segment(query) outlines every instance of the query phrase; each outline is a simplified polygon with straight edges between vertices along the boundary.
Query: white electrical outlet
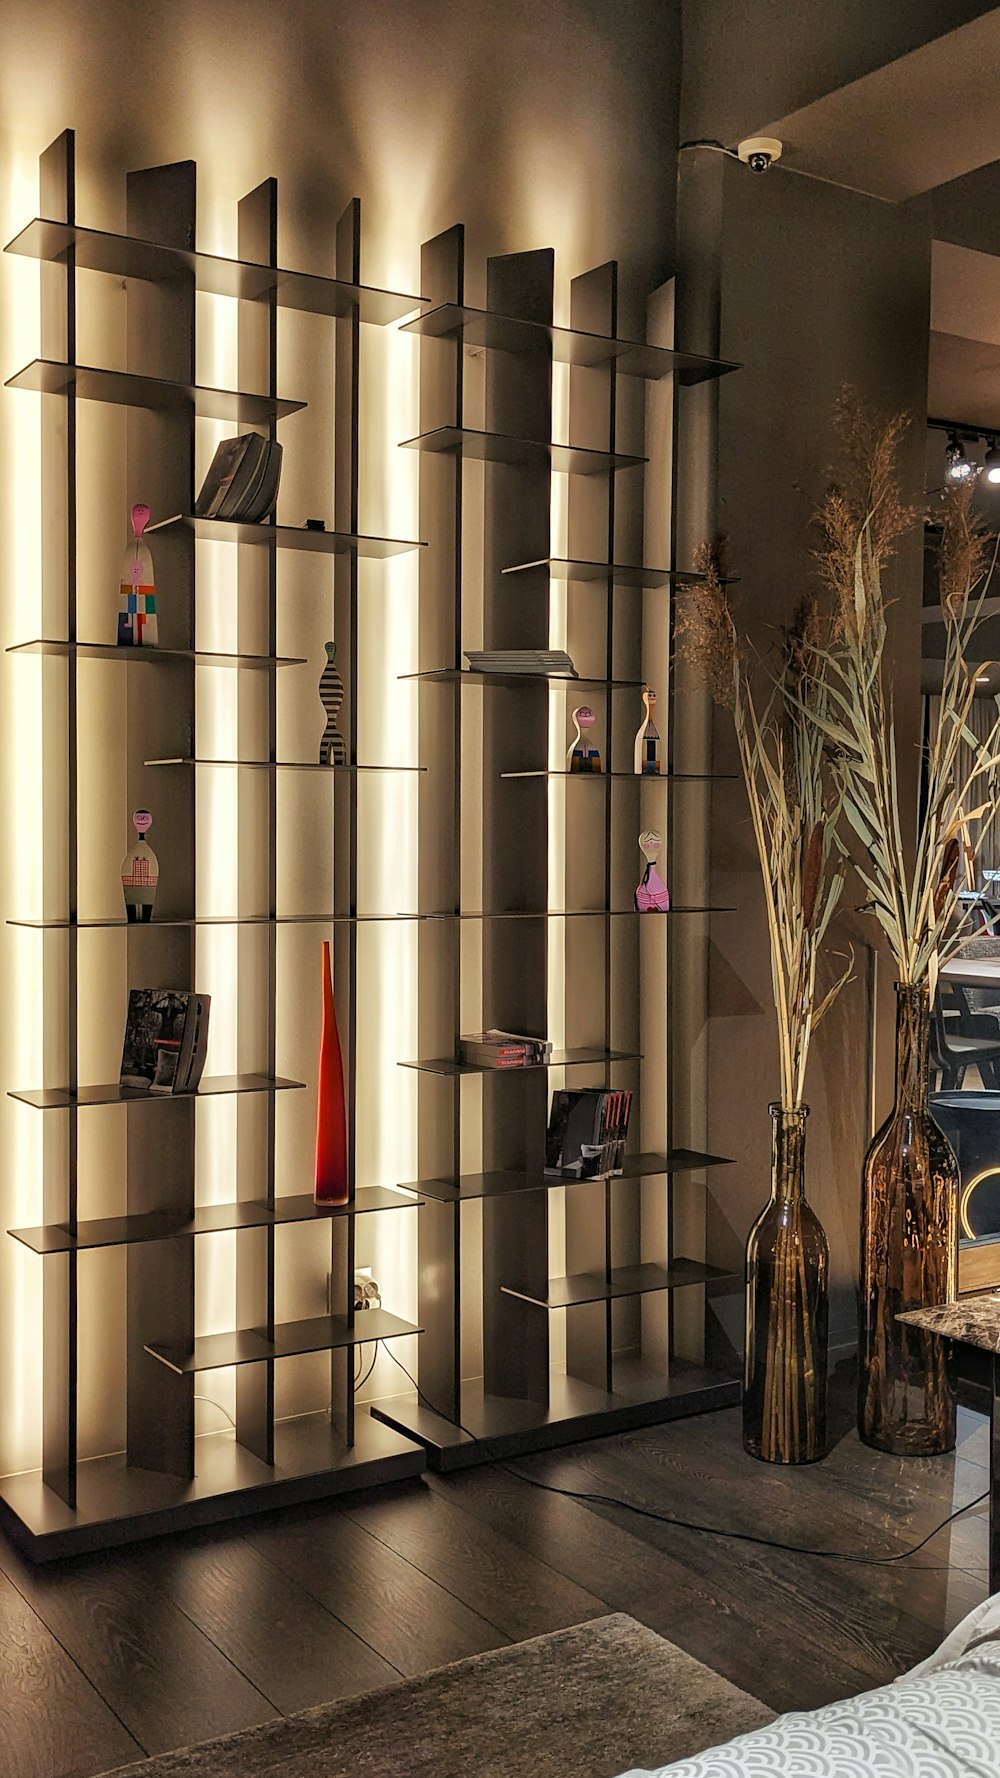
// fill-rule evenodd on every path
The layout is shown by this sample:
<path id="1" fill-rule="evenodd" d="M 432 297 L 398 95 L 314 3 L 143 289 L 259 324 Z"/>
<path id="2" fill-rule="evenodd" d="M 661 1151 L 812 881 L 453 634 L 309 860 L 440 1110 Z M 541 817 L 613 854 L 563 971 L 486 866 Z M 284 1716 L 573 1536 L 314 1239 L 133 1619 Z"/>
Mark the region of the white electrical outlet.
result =
<path id="1" fill-rule="evenodd" d="M 356 1267 L 354 1273 L 354 1307 L 356 1311 L 381 1306 L 381 1294 L 379 1284 L 373 1275 L 371 1267 Z M 326 1288 L 327 1312 L 331 1315 L 344 1312 L 334 1274 L 332 1272 L 327 1274 Z"/>

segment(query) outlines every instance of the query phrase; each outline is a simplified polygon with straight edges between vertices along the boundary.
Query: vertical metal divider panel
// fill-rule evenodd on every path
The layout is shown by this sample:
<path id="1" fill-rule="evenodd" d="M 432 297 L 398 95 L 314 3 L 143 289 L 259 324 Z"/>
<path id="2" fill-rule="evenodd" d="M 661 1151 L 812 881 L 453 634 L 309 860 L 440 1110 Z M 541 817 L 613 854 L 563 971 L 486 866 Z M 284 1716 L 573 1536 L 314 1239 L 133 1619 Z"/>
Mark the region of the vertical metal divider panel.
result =
<path id="1" fill-rule="evenodd" d="M 548 756 L 548 696 L 544 685 L 510 689 L 490 687 L 483 693 L 483 910 L 489 912 L 517 906 L 545 909 L 548 901 L 546 779 L 519 784 L 501 780 L 500 772 L 535 767 Z M 484 1386 L 486 1394 L 549 1403 L 549 1331 L 547 1309 L 500 1292 L 503 1284 L 545 1298 L 548 1274 L 547 1192 L 488 1197 L 483 1204 Z M 484 648 L 548 647 L 547 570 L 542 566 L 526 575 L 523 597 L 513 598 L 501 578 L 502 569 L 517 561 L 545 560 L 550 548 L 551 472 L 547 462 L 532 467 L 493 462 L 486 464 L 484 523 Z M 534 921 L 486 920 L 483 940 L 484 1026 L 546 1035 L 548 1027 L 546 919 Z M 489 1169 L 538 1165 L 543 1152 L 549 1073 L 540 1070 L 486 1074 L 483 1081 L 483 1166 Z M 521 354 L 488 352 L 486 370 L 486 430 L 545 442 L 552 438 L 552 350 L 545 348 Z M 548 324 L 552 321 L 554 253 L 544 250 L 491 258 L 487 267 L 487 308 L 497 313 Z"/>
<path id="2" fill-rule="evenodd" d="M 597 696 L 599 742 L 604 776 L 601 784 L 565 781 L 565 891 L 567 904 L 608 909 L 612 906 L 611 833 L 613 781 L 609 775 L 617 760 L 613 736 L 611 690 Z M 565 1019 L 568 1043 L 601 1051 L 612 1047 L 612 992 L 611 919 L 565 921 Z M 616 677 L 613 582 L 609 571 L 608 579 L 567 584 L 567 647 L 579 671 Z M 603 1180 L 572 1186 L 565 1191 L 566 1273 L 610 1273 L 611 1263 L 611 1201 L 616 1187 Z M 569 558 L 612 562 L 615 558 L 615 476 L 569 476 L 567 516 Z M 571 367 L 569 377 L 569 443 L 613 453 L 616 439 L 616 375 L 613 364 L 596 368 Z M 608 1392 L 612 1387 L 612 1303 L 608 1300 L 574 1306 L 566 1311 L 566 1373 Z M 617 264 L 610 262 L 570 281 L 570 327 L 613 337 L 617 330 Z M 611 1069 L 603 1070 L 603 1084 L 611 1085 Z M 574 1086 L 590 1083 L 574 1074 Z M 566 695 L 567 715 L 575 694 Z M 562 752 L 553 764 L 563 765 Z"/>
<path id="3" fill-rule="evenodd" d="M 428 769 L 419 779 L 418 908 L 420 912 L 462 911 L 462 686 L 422 686 L 419 691 L 419 763 Z M 462 665 L 463 462 L 460 452 L 424 455 L 420 458 L 419 535 L 429 541 L 419 563 L 419 671 Z M 419 1381 L 427 1399 L 457 1421 L 461 1418 L 462 1204 L 426 1197 L 418 1222 Z M 426 1057 L 453 1053 L 460 1030 L 462 926 L 458 919 L 418 924 L 418 1054 Z M 418 1176 L 460 1179 L 462 1080 L 418 1073 Z M 419 338 L 419 431 L 463 423 L 464 347 L 460 336 L 449 339 Z M 464 302 L 464 227 L 457 225 L 422 245 L 420 291 L 431 306 Z"/>
<path id="4" fill-rule="evenodd" d="M 658 484 L 671 493 L 659 508 L 647 506 L 646 527 L 658 560 L 688 568 L 700 542 L 708 540 L 704 512 L 714 509 L 716 470 L 713 427 L 705 422 L 718 403 L 718 380 L 709 380 L 682 391 L 677 376 L 649 386 L 647 397 L 647 432 L 650 439 L 650 490 Z M 667 1059 L 668 1133 L 679 1126 L 680 1140 L 702 1150 L 707 1147 L 710 922 L 708 916 L 691 915 L 672 923 L 667 982 L 670 1037 Z M 712 784 L 685 784 L 670 800 L 666 851 L 671 892 L 676 901 L 699 907 L 709 902 Z M 712 715 L 709 697 L 677 664 L 674 639 L 677 593 L 671 589 L 665 609 L 672 666 L 666 727 L 669 767 L 679 772 L 712 772 Z M 704 1168 L 671 1177 L 668 1194 L 668 1264 L 677 1254 L 699 1262 L 706 1259 L 708 1179 Z M 668 1356 L 701 1366 L 705 1358 L 706 1290 L 696 1285 L 669 1295 Z M 649 296 L 646 331 L 651 344 L 674 346 L 677 292 L 672 280 Z"/>
<path id="5" fill-rule="evenodd" d="M 340 662 L 346 662 L 347 746 L 349 771 L 333 774 L 335 913 L 341 918 L 334 928 L 335 993 L 345 1061 L 347 1105 L 347 1150 L 350 1199 L 356 1192 L 356 1115 L 360 1089 L 357 1041 L 358 1006 L 357 859 L 358 801 L 358 556 L 356 550 L 334 557 L 334 633 Z M 335 372 L 334 505 L 336 529 L 353 533 L 359 530 L 359 371 L 360 315 L 357 306 L 335 320 Z M 334 1296 L 332 1310 L 354 1320 L 355 1218 L 351 1215 L 331 1218 L 331 1268 Z M 331 1354 L 331 1415 L 349 1447 L 355 1441 L 354 1350 L 349 1346 Z M 341 217 L 336 230 L 336 276 L 356 284 L 360 282 L 361 200 L 352 199 Z M 348 649 L 341 647 L 346 632 Z"/>
<path id="6" fill-rule="evenodd" d="M 267 771 L 234 771 L 238 800 L 238 914 L 258 916 L 266 908 L 268 925 L 238 926 L 237 1021 L 238 1071 L 275 1076 L 277 835 L 277 552 L 275 539 L 238 546 L 237 644 L 240 652 L 267 653 L 272 662 L 267 671 L 238 674 L 238 758 L 267 759 Z M 237 1137 L 236 1198 L 275 1202 L 276 1092 L 272 1085 L 265 1093 L 237 1096 Z M 262 1328 L 273 1338 L 275 1310 L 275 1228 L 237 1230 L 236 1326 Z M 277 299 L 273 289 L 252 301 L 238 302 L 238 387 L 277 396 Z M 275 1361 L 271 1359 L 236 1368 L 236 1420 L 238 1440 L 268 1465 L 274 1462 Z M 269 178 L 239 202 L 238 251 L 240 259 L 277 266 L 277 181 Z M 277 438 L 277 421 L 257 427 L 273 443 Z"/>
<path id="7" fill-rule="evenodd" d="M 154 1341 L 189 1350 L 194 1339 L 194 1238 L 129 1246 L 127 1261 L 128 1336 L 127 1453 L 129 1464 L 190 1478 L 194 1471 L 194 1379 L 155 1361 L 144 1348 Z M 152 806 L 160 869 L 156 915 L 190 920 L 195 914 L 195 772 L 158 773 L 152 790 L 143 767 L 144 758 L 194 755 L 195 669 L 193 662 L 148 663 L 138 660 L 122 664 L 128 676 L 127 750 L 129 806 Z M 164 1211 L 187 1217 L 194 1209 L 195 1101 L 189 1097 L 127 1107 L 128 1214 Z M 184 271 L 156 283 L 130 279 L 127 292 L 127 359 L 129 371 L 195 384 L 195 295 L 193 274 Z M 143 499 L 158 515 L 194 510 L 194 408 L 165 412 L 128 411 L 128 505 Z M 128 174 L 126 214 L 129 235 L 188 250 L 195 246 L 196 167 L 189 161 Z M 157 533 L 158 629 L 161 646 L 194 649 L 194 540 L 184 526 Z M 127 929 L 129 986 L 193 989 L 197 951 L 195 927 L 168 928 L 156 923 Z"/>
<path id="8" fill-rule="evenodd" d="M 76 519 L 76 398 L 72 387 L 65 394 L 41 396 L 42 615 L 63 627 L 71 647 L 65 664 L 67 760 L 60 763 L 58 785 L 45 769 L 45 816 L 52 814 L 56 790 L 67 792 L 65 907 L 70 926 L 66 934 L 65 985 L 67 1016 L 63 1043 L 58 1044 L 61 1077 L 74 1092 L 78 1081 L 77 770 L 77 660 L 72 646 L 76 640 L 77 572 Z M 71 1509 L 76 1505 L 78 1437 L 78 1272 L 75 1252 L 46 1263 L 43 1270 L 42 1452 L 44 1481 Z M 72 1105 L 56 1119 L 43 1119 L 43 1219 L 75 1229 L 78 1212 L 78 1109 Z M 43 358 L 76 362 L 76 258 L 71 248 L 59 262 L 40 266 L 40 348 Z M 73 131 L 64 131 L 39 158 L 40 213 L 59 221 L 75 222 L 75 140 Z M 61 665 L 42 663 L 42 722 L 62 672 Z M 47 935 L 42 936 L 44 974 L 51 969 Z"/>
<path id="9" fill-rule="evenodd" d="M 661 921 L 654 915 L 640 922 L 640 1031 L 643 1054 L 643 1092 L 639 1122 L 639 1145 L 642 1150 L 669 1153 L 672 1146 L 671 1074 L 675 1035 L 673 1026 L 672 963 L 675 946 L 689 944 L 695 915 Z M 676 494 L 674 470 L 675 377 L 670 375 L 646 384 L 644 396 L 644 435 L 648 462 L 645 475 L 644 542 L 647 560 L 672 565 L 672 519 Z M 663 772 L 674 771 L 673 590 L 670 586 L 651 592 L 642 604 L 642 648 L 657 694 Z M 704 1290 L 694 1285 L 641 1298 L 638 1346 L 640 1387 L 662 1377 L 665 1393 L 670 1373 L 671 1331 L 680 1298 L 704 1316 Z M 682 1175 L 650 1180 L 640 1192 L 641 1257 L 670 1269 L 674 1254 L 673 1196 Z M 683 848 L 679 859 L 672 842 L 676 786 L 670 781 L 657 795 L 654 826 L 662 834 L 661 872 L 670 889 L 672 904 L 697 905 L 705 900 L 703 882 L 695 891 L 684 875 Z M 646 338 L 651 345 L 674 346 L 672 281 L 647 299 Z M 682 787 L 683 811 L 701 791 L 696 784 Z M 704 947 L 700 929 L 694 944 Z"/>

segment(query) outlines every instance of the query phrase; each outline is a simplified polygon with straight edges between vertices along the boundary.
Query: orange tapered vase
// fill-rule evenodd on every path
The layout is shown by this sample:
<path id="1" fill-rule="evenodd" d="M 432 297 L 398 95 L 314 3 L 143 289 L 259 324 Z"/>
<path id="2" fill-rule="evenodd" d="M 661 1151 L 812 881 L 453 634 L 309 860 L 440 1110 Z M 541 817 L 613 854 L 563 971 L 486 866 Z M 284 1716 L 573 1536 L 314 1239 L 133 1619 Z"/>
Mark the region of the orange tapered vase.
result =
<path id="1" fill-rule="evenodd" d="M 318 1078 L 317 1128 L 315 1183 L 315 1199 L 318 1204 L 343 1204 L 349 1200 L 344 1070 L 332 988 L 330 943 L 324 940 L 322 947 L 322 976 L 323 1016 Z"/>

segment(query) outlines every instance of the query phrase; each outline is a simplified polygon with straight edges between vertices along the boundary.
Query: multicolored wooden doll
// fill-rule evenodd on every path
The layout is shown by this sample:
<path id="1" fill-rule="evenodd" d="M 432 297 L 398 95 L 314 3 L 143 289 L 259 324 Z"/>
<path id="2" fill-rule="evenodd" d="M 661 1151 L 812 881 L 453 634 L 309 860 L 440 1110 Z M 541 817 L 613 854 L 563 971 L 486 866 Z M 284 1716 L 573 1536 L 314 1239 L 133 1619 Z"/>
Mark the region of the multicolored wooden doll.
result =
<path id="1" fill-rule="evenodd" d="M 634 900 L 635 910 L 640 913 L 658 912 L 663 913 L 668 912 L 670 905 L 669 892 L 656 867 L 662 845 L 662 836 L 654 830 L 646 830 L 639 835 L 638 844 L 646 863 L 642 878 L 635 891 Z"/>
<path id="2" fill-rule="evenodd" d="M 119 646 L 157 646 L 158 638 L 154 573 L 150 549 L 143 539 L 143 533 L 151 515 L 149 505 L 138 503 L 131 508 L 133 538 L 125 552 L 120 585 L 117 641 Z"/>
<path id="3" fill-rule="evenodd" d="M 158 860 L 145 838 L 152 824 L 152 816 L 148 810 L 140 809 L 134 812 L 132 819 L 138 838 L 123 860 L 121 868 L 121 878 L 128 922 L 151 922 L 158 879 Z"/>
<path id="4" fill-rule="evenodd" d="M 584 705 L 576 708 L 573 713 L 573 719 L 575 730 L 574 738 L 567 753 L 567 769 L 571 774 L 592 773 L 600 773 L 602 769 L 600 754 L 596 746 L 592 746 L 586 738 L 596 719 L 593 709 Z"/>
<path id="5" fill-rule="evenodd" d="M 335 663 L 335 643 L 329 640 L 325 645 L 327 658 L 319 682 L 319 693 L 326 717 L 326 724 L 321 741 L 319 753 L 319 764 L 327 766 L 347 765 L 347 752 L 345 742 L 336 725 L 344 698 L 344 685 Z"/>
<path id="6" fill-rule="evenodd" d="M 660 738 L 652 715 L 656 702 L 656 693 L 647 685 L 643 685 L 642 695 L 645 708 L 645 719 L 640 725 L 635 737 L 634 750 L 634 772 L 639 775 L 657 775 L 661 772 L 660 753 Z"/>

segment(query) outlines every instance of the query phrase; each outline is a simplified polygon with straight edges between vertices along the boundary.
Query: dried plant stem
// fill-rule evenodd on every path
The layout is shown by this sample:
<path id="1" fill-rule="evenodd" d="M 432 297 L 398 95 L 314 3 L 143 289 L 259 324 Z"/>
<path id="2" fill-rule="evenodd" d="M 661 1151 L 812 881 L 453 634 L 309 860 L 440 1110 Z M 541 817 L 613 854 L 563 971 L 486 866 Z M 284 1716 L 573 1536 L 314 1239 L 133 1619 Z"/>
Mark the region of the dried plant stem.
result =
<path id="1" fill-rule="evenodd" d="M 831 637 L 817 652 L 827 696 L 824 706 L 811 712 L 821 727 L 841 793 L 844 818 L 856 841 L 852 859 L 868 896 L 867 905 L 884 932 L 901 983 L 928 983 L 933 995 L 940 966 L 965 942 L 965 921 L 958 897 L 963 884 L 961 859 L 973 875 L 976 855 L 997 817 L 1000 758 L 1000 709 L 982 741 L 969 726 L 980 664 L 971 657 L 997 550 L 990 551 L 971 514 L 971 488 L 953 488 L 945 498 L 941 548 L 941 588 L 945 643 L 939 717 L 927 745 L 923 806 L 912 853 L 907 843 L 913 824 L 901 812 L 897 740 L 886 655 L 886 606 L 881 571 L 900 534 L 916 517 L 900 503 L 895 478 L 896 453 L 903 424 L 897 419 L 879 429 L 845 409 L 845 448 L 854 468 L 853 493 L 834 488 L 818 515 L 825 541 L 816 559 L 835 598 Z M 972 752 L 971 768 L 959 769 L 963 746 Z M 858 471 L 867 450 L 868 472 Z"/>
<path id="2" fill-rule="evenodd" d="M 815 717 L 827 708 L 827 694 L 807 613 L 787 635 L 774 670 L 758 669 L 766 681 L 762 698 L 742 648 L 715 555 L 705 548 L 696 559 L 706 583 L 691 594 L 679 626 L 682 650 L 701 673 L 716 699 L 731 711 L 764 895 L 778 1042 L 781 1104 L 788 1110 L 802 1105 L 811 1036 L 849 974 L 851 965 L 822 1001 L 817 1005 L 817 964 L 843 886 L 844 864 L 835 836 L 840 800 L 826 767 L 822 729 Z"/>

